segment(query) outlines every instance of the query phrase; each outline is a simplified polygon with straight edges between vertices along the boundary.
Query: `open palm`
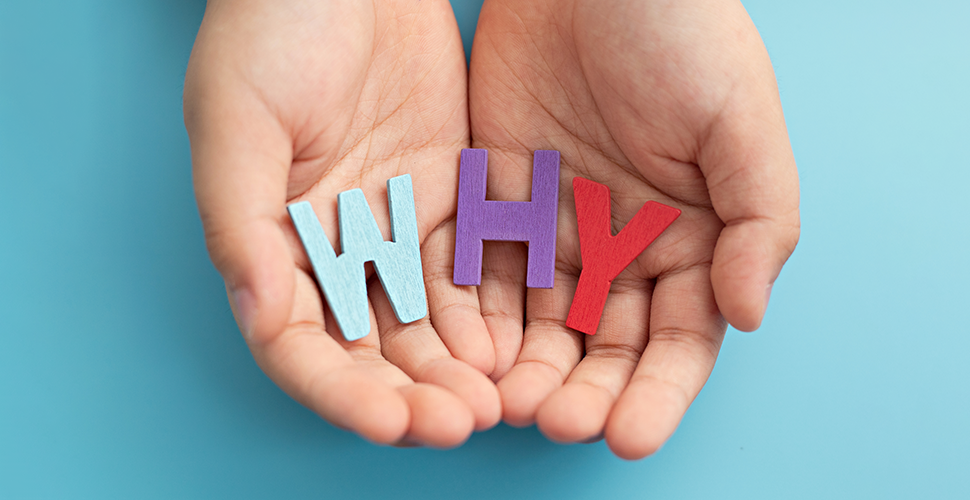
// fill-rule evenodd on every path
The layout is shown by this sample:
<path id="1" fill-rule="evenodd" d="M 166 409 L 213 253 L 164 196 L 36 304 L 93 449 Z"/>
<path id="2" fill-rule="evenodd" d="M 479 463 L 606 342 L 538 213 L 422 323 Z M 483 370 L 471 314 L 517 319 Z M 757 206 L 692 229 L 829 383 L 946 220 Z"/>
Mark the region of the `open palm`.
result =
<path id="1" fill-rule="evenodd" d="M 671 434 L 711 372 L 727 325 L 751 331 L 760 325 L 770 287 L 797 242 L 799 231 L 797 178 L 772 71 L 764 46 L 740 3 L 708 0 L 680 1 L 588 0 L 520 2 L 513 0 L 487 0 L 481 13 L 471 62 L 469 88 L 473 146 L 489 150 L 489 199 L 527 201 L 530 193 L 532 154 L 537 149 L 559 149 L 562 160 L 555 288 L 525 290 L 525 248 L 520 244 L 486 244 L 483 280 L 475 303 L 487 323 L 487 332 L 465 342 L 468 346 L 492 345 L 495 355 L 492 378 L 498 381 L 506 421 L 516 426 L 537 423 L 546 436 L 559 441 L 589 441 L 604 435 L 616 454 L 633 459 L 656 451 Z M 637 259 L 614 280 L 597 335 L 588 337 L 564 326 L 582 267 L 571 182 L 578 175 L 610 187 L 614 235 L 650 199 L 681 209 L 683 214 Z"/>
<path id="2" fill-rule="evenodd" d="M 408 172 L 412 175 L 419 233 L 429 290 L 433 297 L 468 294 L 447 283 L 449 244 L 456 207 L 457 151 L 469 144 L 465 67 L 458 31 L 447 1 L 321 2 L 311 0 L 280 2 L 210 2 L 191 60 L 186 83 L 186 123 L 192 140 L 195 183 L 208 244 L 214 263 L 226 279 L 232 306 L 258 364 L 290 395 L 332 422 L 378 442 L 454 446 L 475 430 L 496 424 L 500 415 L 498 391 L 481 371 L 453 358 L 428 319 L 399 326 L 375 277 L 369 280 L 372 334 L 352 344 L 344 341 L 314 282 L 308 260 L 287 215 L 286 204 L 310 200 L 329 238 L 337 244 L 336 194 L 361 187 L 387 240 L 390 236 L 385 181 Z M 443 307 L 432 298 L 432 319 Z"/>

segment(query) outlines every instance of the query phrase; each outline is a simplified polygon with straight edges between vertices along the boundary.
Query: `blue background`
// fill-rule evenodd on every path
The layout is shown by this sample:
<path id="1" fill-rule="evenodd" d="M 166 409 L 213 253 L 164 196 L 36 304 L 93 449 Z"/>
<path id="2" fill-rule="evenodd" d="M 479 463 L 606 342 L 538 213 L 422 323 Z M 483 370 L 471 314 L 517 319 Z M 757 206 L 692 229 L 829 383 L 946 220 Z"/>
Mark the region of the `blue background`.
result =
<path id="1" fill-rule="evenodd" d="M 535 430 L 498 427 L 451 451 L 380 448 L 328 425 L 281 393 L 255 366 L 232 320 L 219 277 L 208 260 L 191 188 L 189 150 L 179 104 L 186 63 L 205 6 L 201 0 L 0 2 L 0 498 L 318 498 L 323 497 L 472 498 L 970 498 L 970 329 L 967 318 L 970 99 L 970 3 L 881 1 L 745 2 L 772 55 L 803 185 L 803 238 L 778 282 L 764 327 L 756 334 L 729 333 L 713 375 L 672 439 L 658 455 L 632 464 L 614 458 L 604 444 L 564 446 L 549 443 Z M 468 42 L 480 1 L 455 5 Z"/>

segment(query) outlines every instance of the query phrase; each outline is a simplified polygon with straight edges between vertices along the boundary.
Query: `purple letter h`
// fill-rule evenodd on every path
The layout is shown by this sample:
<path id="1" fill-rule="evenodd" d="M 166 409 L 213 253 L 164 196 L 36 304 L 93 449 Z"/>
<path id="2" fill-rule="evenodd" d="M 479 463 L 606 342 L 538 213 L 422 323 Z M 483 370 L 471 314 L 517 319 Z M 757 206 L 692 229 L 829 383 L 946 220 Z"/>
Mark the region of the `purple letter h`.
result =
<path id="1" fill-rule="evenodd" d="M 487 159 L 487 149 L 465 149 L 461 151 L 454 275 L 454 284 L 459 285 L 481 285 L 483 240 L 502 241 L 526 241 L 529 245 L 527 277 L 527 288 L 552 288 L 554 284 L 560 153 L 552 150 L 537 150 L 534 154 L 531 202 L 486 201 Z"/>

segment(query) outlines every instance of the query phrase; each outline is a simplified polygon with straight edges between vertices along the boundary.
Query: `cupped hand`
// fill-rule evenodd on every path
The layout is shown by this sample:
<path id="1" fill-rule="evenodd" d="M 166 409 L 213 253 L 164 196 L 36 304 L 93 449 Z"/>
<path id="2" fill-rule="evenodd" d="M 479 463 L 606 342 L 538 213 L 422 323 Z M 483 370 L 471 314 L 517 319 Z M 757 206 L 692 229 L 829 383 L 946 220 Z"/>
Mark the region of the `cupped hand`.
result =
<path id="1" fill-rule="evenodd" d="M 471 294 L 448 283 L 456 206 L 457 152 L 469 143 L 465 64 L 457 27 L 447 0 L 360 2 L 355 1 L 271 0 L 225 1 L 209 1 L 186 76 L 185 118 L 191 141 L 197 199 L 212 260 L 225 279 L 232 308 L 254 357 L 267 374 L 290 395 L 331 422 L 379 443 L 410 443 L 446 447 L 462 443 L 474 429 L 489 428 L 500 419 L 498 391 L 483 373 L 491 370 L 492 352 L 473 358 L 476 368 L 453 357 L 431 323 L 463 325 L 449 320 L 451 297 Z M 310 266 L 285 209 L 289 203 L 310 200 L 330 240 L 338 247 L 336 197 L 339 192 L 361 187 L 386 240 L 391 238 L 385 184 L 389 178 L 411 173 L 427 285 L 431 302 L 431 317 L 406 325 L 398 324 L 377 280 L 370 274 L 371 335 L 352 343 L 344 341 L 313 280 Z"/>
<path id="2" fill-rule="evenodd" d="M 493 344 L 496 353 L 492 378 L 498 380 L 505 420 L 512 425 L 536 424 L 550 439 L 566 442 L 590 441 L 603 436 L 618 456 L 635 459 L 653 453 L 668 439 L 712 371 L 728 322 L 746 332 L 759 327 L 772 285 L 799 237 L 798 180 L 771 64 L 756 29 L 739 2 L 724 0 L 595 0 L 541 1 L 487 0 L 481 13 L 471 61 L 469 88 L 473 146 L 489 149 L 489 199 L 528 201 L 534 149 L 559 149 L 562 170 L 555 288 L 525 290 L 525 248 L 520 244 L 486 244 L 483 282 L 476 303 L 488 325 L 487 334 L 476 330 L 477 342 Z M 576 175 L 607 185 L 611 190 L 613 233 L 618 232 L 649 199 L 681 209 L 683 214 L 614 280 L 597 334 L 590 337 L 564 326 L 582 267 L 572 188 Z"/>

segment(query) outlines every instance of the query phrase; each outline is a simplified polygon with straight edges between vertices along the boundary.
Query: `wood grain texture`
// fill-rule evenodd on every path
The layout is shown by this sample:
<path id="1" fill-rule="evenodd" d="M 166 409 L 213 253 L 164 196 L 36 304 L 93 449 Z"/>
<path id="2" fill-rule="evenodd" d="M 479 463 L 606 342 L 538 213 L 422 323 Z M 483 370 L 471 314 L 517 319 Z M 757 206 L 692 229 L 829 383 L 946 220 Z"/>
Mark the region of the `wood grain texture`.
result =
<path id="1" fill-rule="evenodd" d="M 573 181 L 582 263 L 580 278 L 568 315 L 566 326 L 591 335 L 596 333 L 609 292 L 612 281 L 670 225 L 680 214 L 681 210 L 653 201 L 646 202 L 627 225 L 614 237 L 611 232 L 610 190 L 604 185 L 577 177 Z"/>
<path id="2" fill-rule="evenodd" d="M 309 202 L 300 202 L 288 206 L 288 210 L 307 253 L 322 291 L 345 338 L 350 341 L 365 337 L 370 331 L 370 323 L 364 263 L 373 261 L 378 276 L 398 320 L 405 324 L 423 318 L 427 313 L 427 301 L 422 268 L 411 177 L 407 174 L 387 180 L 387 193 L 390 210 L 392 241 L 384 241 L 364 195 L 359 188 L 338 194 L 338 213 L 342 254 L 338 257 L 322 228 Z"/>
<path id="3" fill-rule="evenodd" d="M 465 149 L 461 151 L 454 275 L 454 284 L 459 285 L 481 285 L 483 240 L 528 242 L 527 288 L 552 288 L 554 282 L 560 155 L 558 151 L 538 150 L 534 153 L 531 202 L 486 201 L 487 161 L 487 149 Z"/>

